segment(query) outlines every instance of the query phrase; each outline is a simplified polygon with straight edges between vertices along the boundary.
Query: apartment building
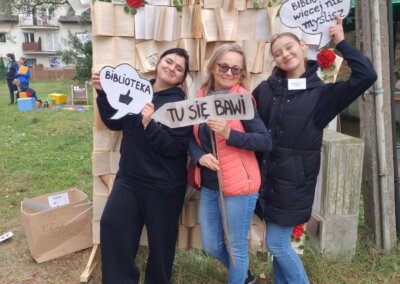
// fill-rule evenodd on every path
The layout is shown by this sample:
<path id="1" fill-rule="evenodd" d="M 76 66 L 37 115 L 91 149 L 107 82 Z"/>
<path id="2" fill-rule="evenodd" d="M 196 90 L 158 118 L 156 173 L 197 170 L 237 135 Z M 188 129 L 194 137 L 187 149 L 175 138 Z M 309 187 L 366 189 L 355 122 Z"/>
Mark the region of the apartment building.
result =
<path id="1" fill-rule="evenodd" d="M 58 68 L 65 66 L 57 52 L 68 48 L 64 42 L 68 35 L 68 31 L 77 35 L 82 41 L 89 40 L 91 27 L 90 25 L 83 27 L 79 21 L 80 17 L 76 15 L 69 5 L 65 5 L 54 9 L 50 8 L 41 8 L 34 13 L 17 15 L 19 16 L 0 15 L 0 56 L 5 60 L 6 53 L 14 53 L 16 58 L 23 56 L 27 59 L 29 65 L 43 65 L 43 67 Z"/>

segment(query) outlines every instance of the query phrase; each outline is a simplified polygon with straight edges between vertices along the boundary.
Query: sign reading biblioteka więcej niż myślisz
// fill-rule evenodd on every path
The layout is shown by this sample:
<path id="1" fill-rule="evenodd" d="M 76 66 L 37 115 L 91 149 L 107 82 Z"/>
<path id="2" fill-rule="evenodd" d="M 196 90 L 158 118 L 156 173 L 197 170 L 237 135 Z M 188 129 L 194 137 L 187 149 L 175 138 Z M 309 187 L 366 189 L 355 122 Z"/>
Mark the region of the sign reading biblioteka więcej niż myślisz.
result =
<path id="1" fill-rule="evenodd" d="M 321 34 L 320 42 L 318 48 L 320 49 L 330 42 L 329 31 L 330 26 L 336 23 L 336 15 L 345 18 L 349 13 L 351 5 L 351 0 L 289 0 L 282 4 L 279 14 L 281 21 L 285 26 L 292 28 L 299 27 L 304 33 L 311 34 Z"/>
<path id="2" fill-rule="evenodd" d="M 118 119 L 128 114 L 139 114 L 147 102 L 151 102 L 153 97 L 153 90 L 149 81 L 142 78 L 136 70 L 130 64 L 121 64 L 115 68 L 108 66 L 103 67 L 100 72 L 100 83 L 107 96 L 108 101 L 113 108 L 117 110 L 117 112 L 111 119 Z"/>
<path id="3" fill-rule="evenodd" d="M 201 98 L 191 99 L 165 104 L 156 111 L 152 116 L 153 119 L 171 128 L 175 128 L 192 125 L 205 122 L 210 118 L 218 118 L 226 120 L 246 120 L 254 118 L 254 106 L 250 95 L 242 94 L 218 94 L 216 95 L 208 96 Z"/>

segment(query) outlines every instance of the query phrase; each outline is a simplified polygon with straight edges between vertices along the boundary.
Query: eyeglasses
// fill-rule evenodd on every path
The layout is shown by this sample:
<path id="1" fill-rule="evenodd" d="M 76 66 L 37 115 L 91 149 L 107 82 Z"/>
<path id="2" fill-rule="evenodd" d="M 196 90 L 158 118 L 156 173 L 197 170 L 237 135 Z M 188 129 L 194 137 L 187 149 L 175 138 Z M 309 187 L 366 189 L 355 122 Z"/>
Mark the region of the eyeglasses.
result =
<path id="1" fill-rule="evenodd" d="M 243 69 L 238 67 L 229 67 L 229 66 L 225 64 L 221 64 L 217 63 L 220 72 L 224 73 L 228 72 L 229 68 L 231 71 L 232 75 L 240 75 Z"/>

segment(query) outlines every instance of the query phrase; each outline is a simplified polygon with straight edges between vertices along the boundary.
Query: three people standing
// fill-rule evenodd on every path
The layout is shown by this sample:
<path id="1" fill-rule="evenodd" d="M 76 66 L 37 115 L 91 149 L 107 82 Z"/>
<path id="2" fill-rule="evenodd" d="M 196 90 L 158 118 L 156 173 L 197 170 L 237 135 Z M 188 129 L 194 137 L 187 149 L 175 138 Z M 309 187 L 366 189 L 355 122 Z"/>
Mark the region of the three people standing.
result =
<path id="1" fill-rule="evenodd" d="M 317 73 L 318 67 L 316 62 L 305 58 L 306 45 L 292 33 L 284 33 L 275 36 L 271 43 L 271 50 L 276 66 L 271 76 L 253 91 L 256 106 L 255 117 L 247 121 L 232 120 L 226 121 L 215 118 L 193 127 L 193 136 L 189 143 L 189 153 L 201 178 L 201 186 L 199 216 L 204 249 L 229 269 L 228 282 L 236 284 L 249 283 L 254 279 L 248 273 L 248 247 L 247 238 L 260 186 L 261 190 L 259 198 L 267 225 L 266 244 L 273 257 L 273 268 L 275 283 L 309 283 L 301 260 L 291 247 L 290 235 L 295 225 L 307 222 L 311 215 L 317 176 L 319 171 L 323 129 L 332 119 L 372 85 L 376 79 L 376 74 L 369 59 L 345 41 L 341 18 L 337 18 L 337 23 L 330 28 L 331 39 L 352 70 L 349 80 L 343 82 L 323 84 Z M 157 64 L 157 75 L 153 83 L 156 93 L 153 103 L 146 106 L 140 115 L 132 115 L 116 121 L 109 120 L 115 111 L 110 107 L 98 82 L 98 74 L 94 74 L 93 81 L 99 95 L 97 100 L 102 120 L 111 130 L 123 130 L 120 168 L 101 220 L 101 242 L 103 265 L 103 283 L 114 283 L 119 276 L 119 283 L 137 283 L 139 274 L 133 263 L 138 247 L 141 230 L 145 223 L 148 231 L 150 254 L 146 271 L 146 283 L 166 283 L 170 282 L 178 219 L 184 196 L 186 165 L 186 147 L 190 136 L 191 128 L 169 129 L 151 120 L 151 113 L 165 102 L 184 99 L 184 93 L 178 86 L 186 78 L 188 58 L 175 51 L 161 56 Z M 245 56 L 238 45 L 225 45 L 214 54 L 207 68 L 208 77 L 198 92 L 198 97 L 224 93 L 241 93 L 249 95 Z M 221 208 L 225 207 L 228 235 L 224 235 Z M 255 151 L 263 153 L 260 166 L 256 161 Z M 224 204 L 220 203 L 221 189 L 224 196 Z M 230 251 L 226 243 L 228 237 L 230 241 Z M 235 265 L 231 262 L 231 251 Z M 166 166 L 159 169 L 158 164 Z"/>

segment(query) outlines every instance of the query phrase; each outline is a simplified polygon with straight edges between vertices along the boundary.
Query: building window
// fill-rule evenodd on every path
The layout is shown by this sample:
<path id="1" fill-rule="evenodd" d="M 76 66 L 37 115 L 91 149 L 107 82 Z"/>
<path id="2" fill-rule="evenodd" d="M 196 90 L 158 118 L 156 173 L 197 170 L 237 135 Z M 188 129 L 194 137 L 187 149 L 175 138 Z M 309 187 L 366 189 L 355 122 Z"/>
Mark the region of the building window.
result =
<path id="1" fill-rule="evenodd" d="M 53 19 L 55 14 L 54 13 L 55 9 L 51 7 L 48 9 L 48 19 L 51 20 Z"/>
<path id="2" fill-rule="evenodd" d="M 28 66 L 37 65 L 37 59 L 35 58 L 27 58 L 26 61 Z"/>
<path id="3" fill-rule="evenodd" d="M 57 51 L 59 49 L 58 34 L 59 33 L 47 33 L 47 37 L 48 45 L 47 50 L 52 51 Z"/>
<path id="4" fill-rule="evenodd" d="M 6 33 L 2 32 L 0 32 L 0 43 L 6 43 Z"/>
<path id="5" fill-rule="evenodd" d="M 34 33 L 24 33 L 24 42 L 27 43 L 31 43 L 35 42 Z"/>
<path id="6" fill-rule="evenodd" d="M 49 57 L 49 66 L 52 67 L 60 67 L 62 66 L 61 61 L 61 57 L 57 56 L 53 56 L 55 57 Z"/>

